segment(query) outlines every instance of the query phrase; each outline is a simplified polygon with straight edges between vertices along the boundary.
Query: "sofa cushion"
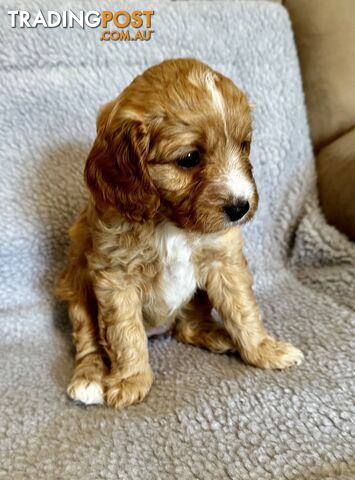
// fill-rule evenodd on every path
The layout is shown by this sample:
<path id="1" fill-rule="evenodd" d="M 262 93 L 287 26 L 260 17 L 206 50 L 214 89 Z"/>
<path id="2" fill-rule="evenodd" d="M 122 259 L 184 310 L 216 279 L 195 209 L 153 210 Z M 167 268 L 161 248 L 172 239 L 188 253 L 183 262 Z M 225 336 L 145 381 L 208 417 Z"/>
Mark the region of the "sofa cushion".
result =
<path id="1" fill-rule="evenodd" d="M 355 241 L 355 133 L 355 127 L 351 131 L 337 139 L 321 150 L 316 158 L 318 171 L 318 183 L 320 200 L 325 214 L 329 222 L 334 225 Z"/>
<path id="2" fill-rule="evenodd" d="M 284 4 L 289 10 L 294 30 L 301 66 L 313 146 L 317 156 L 318 181 L 320 201 L 327 221 L 355 240 L 354 186 L 355 182 L 355 51 L 355 2 L 351 0 L 284 0 Z"/>
<path id="3" fill-rule="evenodd" d="M 316 151 L 352 128 L 355 124 L 355 0 L 284 0 L 285 5 L 289 11 L 293 26 L 301 65 L 313 145 Z"/>

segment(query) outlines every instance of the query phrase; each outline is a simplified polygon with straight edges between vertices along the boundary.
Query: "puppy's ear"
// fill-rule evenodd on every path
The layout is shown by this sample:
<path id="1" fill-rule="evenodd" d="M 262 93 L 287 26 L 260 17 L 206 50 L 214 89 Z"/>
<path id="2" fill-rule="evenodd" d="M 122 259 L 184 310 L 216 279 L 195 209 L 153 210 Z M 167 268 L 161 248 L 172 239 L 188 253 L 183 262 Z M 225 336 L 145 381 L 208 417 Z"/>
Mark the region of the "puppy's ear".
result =
<path id="1" fill-rule="evenodd" d="M 98 117 L 97 124 L 97 136 L 86 163 L 84 177 L 96 204 L 101 207 L 110 206 L 116 207 L 130 222 L 141 222 L 153 218 L 159 207 L 160 201 L 156 190 L 150 178 L 146 164 L 146 158 L 149 142 L 143 127 L 139 121 L 129 119 L 123 114 L 117 113 L 118 105 L 112 102 L 103 107 Z"/>

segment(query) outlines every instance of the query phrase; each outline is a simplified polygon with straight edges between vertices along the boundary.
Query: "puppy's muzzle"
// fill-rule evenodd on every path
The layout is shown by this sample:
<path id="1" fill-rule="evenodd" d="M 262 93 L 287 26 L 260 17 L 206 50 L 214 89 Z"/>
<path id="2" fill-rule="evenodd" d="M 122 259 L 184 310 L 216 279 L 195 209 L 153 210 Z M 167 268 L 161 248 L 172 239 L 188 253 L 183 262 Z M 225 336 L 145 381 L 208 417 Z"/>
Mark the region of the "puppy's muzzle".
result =
<path id="1" fill-rule="evenodd" d="M 236 203 L 232 204 L 225 205 L 223 208 L 228 218 L 231 222 L 234 222 L 243 218 L 245 214 L 249 211 L 250 206 L 248 201 L 244 199 L 239 199 Z"/>

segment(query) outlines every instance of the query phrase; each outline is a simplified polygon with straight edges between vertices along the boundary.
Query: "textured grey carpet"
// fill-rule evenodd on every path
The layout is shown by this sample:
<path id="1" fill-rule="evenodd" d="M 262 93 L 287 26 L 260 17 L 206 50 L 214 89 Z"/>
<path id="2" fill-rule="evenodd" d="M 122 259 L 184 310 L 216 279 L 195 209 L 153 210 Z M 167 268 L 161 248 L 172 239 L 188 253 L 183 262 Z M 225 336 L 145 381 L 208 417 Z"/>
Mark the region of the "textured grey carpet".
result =
<path id="1" fill-rule="evenodd" d="M 0 96 L 0 206 L 0 299 L 1 303 L 0 344 L 0 479 L 148 479 L 238 479 L 275 480 L 354 479 L 354 399 L 353 360 L 355 247 L 322 220 L 315 198 L 315 177 L 298 64 L 288 17 L 281 7 L 272 3 L 248 2 L 154 4 L 156 12 L 154 19 L 155 39 L 147 44 L 100 44 L 97 30 L 10 29 L 5 7 L 1 7 Z M 72 371 L 73 355 L 65 308 L 54 301 L 51 292 L 54 277 L 65 262 L 67 242 L 66 230 L 85 202 L 81 170 L 95 133 L 95 115 L 100 104 L 111 98 L 144 67 L 173 56 L 195 56 L 235 79 L 255 104 L 255 140 L 251 153 L 261 196 L 260 208 L 254 222 L 245 229 L 247 255 L 255 275 L 255 289 L 270 331 L 302 348 L 306 360 L 301 367 L 280 372 L 261 371 L 242 364 L 236 356 L 220 356 L 161 337 L 150 342 L 151 361 L 157 379 L 145 403 L 120 412 L 101 407 L 82 408 L 69 401 L 64 393 Z M 17 0 L 16 9 L 40 8 L 39 2 Z M 98 8 L 98 1 L 74 2 L 86 10 Z M 57 0 L 55 10 L 70 8 L 68 1 Z M 120 2 L 120 7 L 132 8 L 132 2 Z"/>

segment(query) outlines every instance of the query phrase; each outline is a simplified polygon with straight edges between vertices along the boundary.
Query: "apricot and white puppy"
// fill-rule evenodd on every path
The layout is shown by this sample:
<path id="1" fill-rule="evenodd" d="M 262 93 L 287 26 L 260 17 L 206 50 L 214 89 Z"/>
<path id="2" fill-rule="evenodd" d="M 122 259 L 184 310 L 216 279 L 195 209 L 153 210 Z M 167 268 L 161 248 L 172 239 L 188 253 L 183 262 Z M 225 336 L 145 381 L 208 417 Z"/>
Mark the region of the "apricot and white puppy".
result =
<path id="1" fill-rule="evenodd" d="M 88 205 L 70 231 L 72 244 L 69 264 L 59 281 L 58 294 L 68 302 L 76 353 L 74 374 L 68 389 L 70 397 L 88 404 L 105 402 L 112 407 L 120 408 L 143 400 L 152 385 L 153 375 L 149 362 L 147 335 L 170 331 L 178 340 L 219 352 L 236 351 L 249 364 L 263 368 L 284 368 L 302 362 L 302 353 L 292 345 L 275 340 L 264 328 L 252 289 L 252 279 L 242 252 L 242 238 L 239 225 L 251 219 L 257 207 L 258 197 L 249 157 L 252 132 L 250 109 L 246 96 L 227 78 L 196 60 L 176 58 L 151 67 L 138 77 L 114 100 L 102 108 L 97 120 L 97 136 L 86 163 L 85 179 L 91 193 Z M 222 322 L 215 323 L 211 315 L 212 307 L 219 312 Z"/>

